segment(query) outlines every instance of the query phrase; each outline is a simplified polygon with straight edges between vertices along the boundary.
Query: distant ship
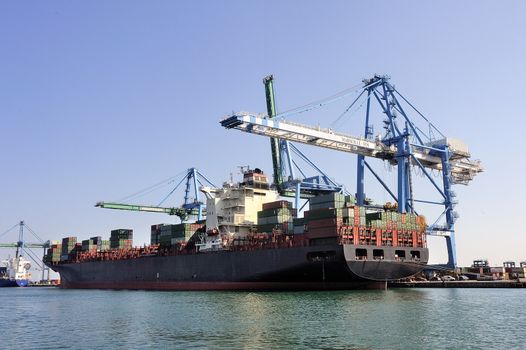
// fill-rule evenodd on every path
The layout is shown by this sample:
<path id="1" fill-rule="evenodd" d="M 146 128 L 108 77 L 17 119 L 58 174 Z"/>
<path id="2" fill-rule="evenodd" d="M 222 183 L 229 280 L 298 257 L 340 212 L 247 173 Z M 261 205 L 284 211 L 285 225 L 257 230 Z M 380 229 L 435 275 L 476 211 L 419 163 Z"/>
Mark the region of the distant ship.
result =
<path id="1" fill-rule="evenodd" d="M 6 260 L 2 261 L 3 266 L 0 267 L 0 287 L 25 287 L 28 285 L 31 274 L 28 272 L 31 266 L 30 262 L 20 255 L 13 258 L 9 258 Z"/>

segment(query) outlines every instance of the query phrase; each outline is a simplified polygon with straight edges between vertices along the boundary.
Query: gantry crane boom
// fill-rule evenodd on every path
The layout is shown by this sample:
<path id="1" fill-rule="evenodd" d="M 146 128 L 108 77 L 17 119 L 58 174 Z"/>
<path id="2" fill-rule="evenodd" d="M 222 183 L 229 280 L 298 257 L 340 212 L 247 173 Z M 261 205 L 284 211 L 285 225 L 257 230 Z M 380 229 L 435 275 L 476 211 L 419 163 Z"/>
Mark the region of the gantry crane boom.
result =
<path id="1" fill-rule="evenodd" d="M 308 126 L 293 122 L 282 120 L 271 119 L 266 116 L 258 115 L 242 112 L 226 118 L 221 121 L 221 125 L 228 129 L 236 129 L 245 132 L 273 138 L 286 140 L 329 149 L 387 160 L 395 161 L 397 150 L 396 145 L 385 145 L 379 140 L 372 140 L 332 131 L 331 129 Z M 468 159 L 470 154 L 463 150 L 452 150 L 450 164 L 454 183 L 465 183 L 472 180 L 476 174 L 482 171 L 481 162 Z M 413 145 L 413 163 L 419 162 L 425 167 L 436 170 L 442 170 L 442 160 L 439 156 L 433 155 L 433 151 L 438 151 L 431 145 L 427 146 Z"/>

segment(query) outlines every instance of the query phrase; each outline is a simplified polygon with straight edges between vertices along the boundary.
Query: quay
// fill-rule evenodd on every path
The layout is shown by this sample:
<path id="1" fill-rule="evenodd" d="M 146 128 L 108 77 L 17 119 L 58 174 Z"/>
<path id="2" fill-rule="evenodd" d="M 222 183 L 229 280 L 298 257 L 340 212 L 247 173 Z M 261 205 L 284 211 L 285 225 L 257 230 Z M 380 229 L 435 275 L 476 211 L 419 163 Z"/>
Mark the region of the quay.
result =
<path id="1" fill-rule="evenodd" d="M 422 281 L 400 282 L 388 282 L 388 288 L 526 288 L 526 281 L 520 280 L 505 280 L 483 281 L 467 280 L 469 281 Z"/>

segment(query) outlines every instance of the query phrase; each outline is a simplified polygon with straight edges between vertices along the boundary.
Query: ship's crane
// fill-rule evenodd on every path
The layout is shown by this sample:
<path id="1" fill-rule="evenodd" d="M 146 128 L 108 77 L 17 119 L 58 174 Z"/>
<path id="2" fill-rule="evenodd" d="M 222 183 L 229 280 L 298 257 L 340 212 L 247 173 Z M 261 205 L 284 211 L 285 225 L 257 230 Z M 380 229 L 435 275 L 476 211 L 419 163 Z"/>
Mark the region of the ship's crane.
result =
<path id="1" fill-rule="evenodd" d="M 129 204 L 117 202 L 99 202 L 94 205 L 97 207 L 111 209 L 137 211 L 164 213 L 170 215 L 174 215 L 179 217 L 181 221 L 187 220 L 189 216 L 197 216 L 197 220 L 201 220 L 206 213 L 205 204 L 201 201 L 199 201 L 199 189 L 198 185 L 203 186 L 208 185 L 216 188 L 210 181 L 195 168 L 190 168 L 180 180 L 175 187 L 171 190 L 169 194 L 165 196 L 158 206 Z M 184 181 L 185 183 L 185 193 L 184 202 L 181 207 L 163 207 L 161 206 L 176 190 Z M 190 199 L 191 191 L 194 195 L 194 199 Z"/>
<path id="2" fill-rule="evenodd" d="M 284 115 L 275 115 L 272 75 L 264 79 L 266 91 L 268 115 L 248 113 L 237 113 L 222 120 L 221 125 L 228 129 L 234 129 L 271 138 L 271 143 L 275 186 L 284 194 L 287 183 L 283 179 L 284 157 L 290 164 L 292 160 L 289 151 L 295 142 L 354 154 L 358 155 L 356 199 L 358 205 L 366 205 L 364 184 L 365 168 L 369 170 L 396 202 L 399 212 L 415 212 L 414 202 L 442 205 L 445 209 L 434 223 L 428 226 L 428 235 L 445 236 L 448 249 L 448 267 L 456 267 L 456 258 L 454 232 L 454 223 L 457 217 L 454 208 L 457 202 L 451 186 L 455 184 L 468 184 L 474 177 L 483 170 L 480 161 L 471 159 L 468 147 L 458 140 L 447 138 L 402 95 L 389 82 L 389 77 L 376 75 L 372 78 L 364 80 L 360 95 L 353 101 L 346 111 L 350 110 L 360 97 L 366 96 L 365 132 L 363 137 L 336 132 L 328 128 L 313 127 L 284 120 Z M 412 190 L 411 167 L 418 167 L 440 195 L 441 201 L 420 200 L 415 198 Z M 397 166 L 398 186 L 396 195 L 367 162 L 365 158 L 374 158 L 383 160 Z M 383 116 L 384 134 L 374 138 L 371 117 L 371 100 L 378 102 Z M 427 133 L 406 113 L 406 108 L 411 110 L 426 123 Z M 431 174 L 432 169 L 442 173 L 442 183 L 435 181 Z M 299 184 L 296 188 L 296 198 L 303 189 Z M 445 224 L 438 223 L 445 216 Z M 437 132 L 441 137 L 435 138 Z"/>

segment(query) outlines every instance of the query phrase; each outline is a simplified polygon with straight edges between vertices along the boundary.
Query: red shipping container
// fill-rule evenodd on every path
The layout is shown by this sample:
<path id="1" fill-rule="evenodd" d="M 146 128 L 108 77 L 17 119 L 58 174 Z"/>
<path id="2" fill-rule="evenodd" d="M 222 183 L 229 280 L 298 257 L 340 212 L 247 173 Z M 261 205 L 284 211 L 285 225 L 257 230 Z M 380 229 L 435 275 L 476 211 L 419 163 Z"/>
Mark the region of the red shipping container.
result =
<path id="1" fill-rule="evenodd" d="M 339 237 L 338 230 L 336 229 L 325 229 L 321 228 L 323 229 L 316 229 L 312 231 L 307 232 L 304 234 L 305 238 L 309 239 L 318 238 Z"/>
<path id="2" fill-rule="evenodd" d="M 360 207 L 356 206 L 354 208 L 354 217 L 356 218 L 358 217 L 359 219 L 360 215 Z"/>
<path id="3" fill-rule="evenodd" d="M 286 208 L 292 208 L 292 203 L 285 200 L 279 200 L 281 201 L 277 201 L 266 203 L 264 203 L 262 207 L 264 211 L 265 210 L 271 209 Z"/>
<path id="4" fill-rule="evenodd" d="M 323 228 L 338 227 L 343 225 L 343 220 L 341 219 L 318 219 L 316 220 L 312 220 L 308 221 L 307 226 L 309 230 L 317 228 Z"/>

